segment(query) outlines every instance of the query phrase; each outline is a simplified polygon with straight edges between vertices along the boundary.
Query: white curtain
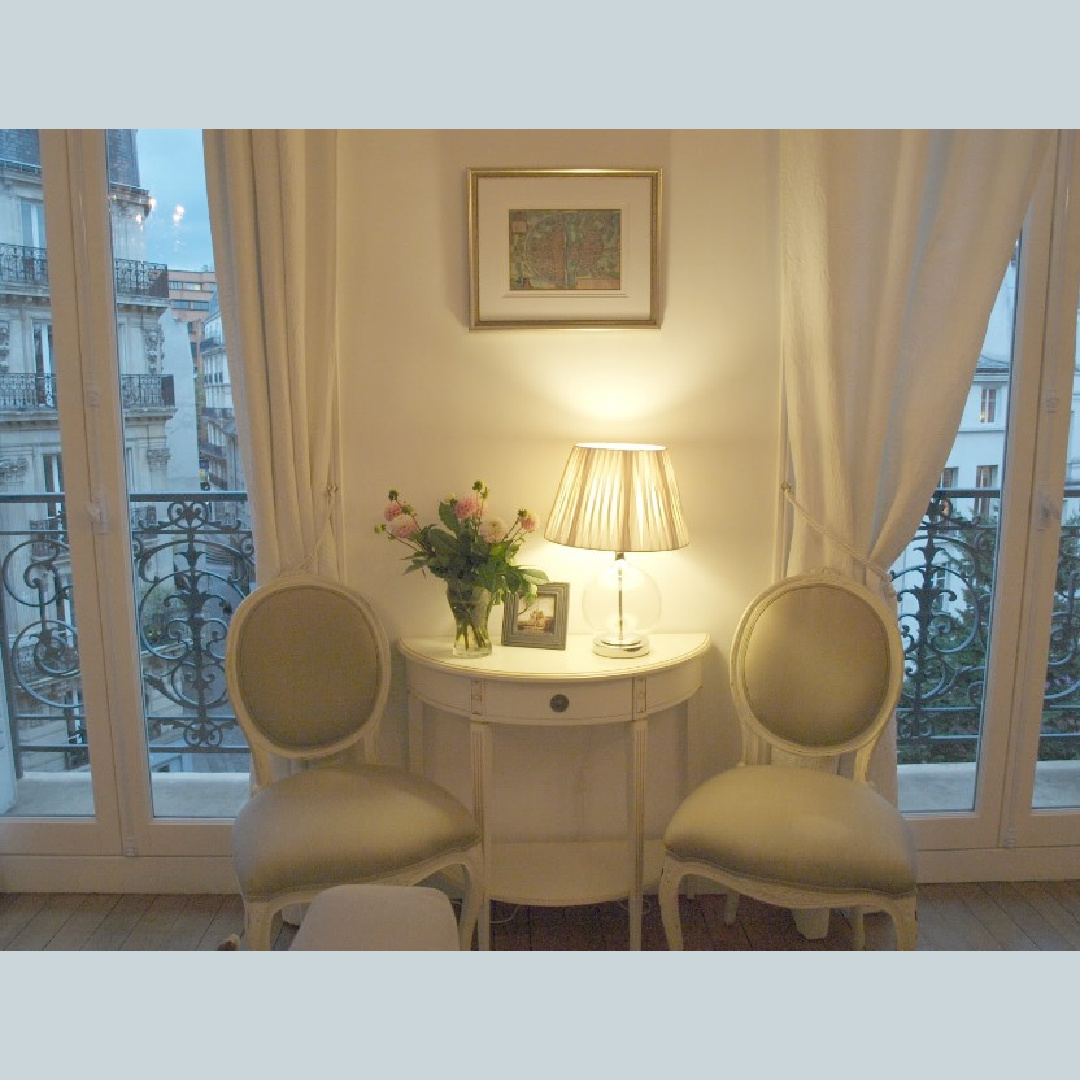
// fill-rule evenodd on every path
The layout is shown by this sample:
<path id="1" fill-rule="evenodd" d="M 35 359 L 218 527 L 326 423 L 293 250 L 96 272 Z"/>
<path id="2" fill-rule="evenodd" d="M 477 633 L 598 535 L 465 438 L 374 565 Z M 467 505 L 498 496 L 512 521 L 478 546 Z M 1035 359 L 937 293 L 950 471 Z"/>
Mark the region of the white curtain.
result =
<path id="1" fill-rule="evenodd" d="M 828 565 L 887 590 L 888 569 L 915 533 L 955 437 L 995 297 L 1018 236 L 1040 167 L 1052 142 L 1052 132 L 1025 131 L 789 131 L 780 137 L 781 246 L 783 378 L 789 439 L 791 518 L 784 574 Z M 870 773 L 879 791 L 896 800 L 895 729 L 880 744 Z"/>
<path id="2" fill-rule="evenodd" d="M 304 570 L 336 581 L 342 577 L 335 524 L 338 513 L 337 332 L 336 317 L 338 206 L 336 133 L 332 131 L 287 131 L 235 130 L 204 132 L 204 147 L 218 286 L 240 447 L 252 516 L 258 580 L 263 584 L 283 574 Z M 253 750 L 253 786 L 258 787 L 290 772 L 288 761 Z"/>
<path id="3" fill-rule="evenodd" d="M 235 130 L 204 132 L 208 192 L 221 308 L 241 452 L 252 512 L 259 581 L 266 582 L 282 574 L 304 569 L 335 580 L 341 577 L 335 522 L 337 506 L 337 331 L 336 310 L 338 210 L 337 137 L 334 130 Z"/>

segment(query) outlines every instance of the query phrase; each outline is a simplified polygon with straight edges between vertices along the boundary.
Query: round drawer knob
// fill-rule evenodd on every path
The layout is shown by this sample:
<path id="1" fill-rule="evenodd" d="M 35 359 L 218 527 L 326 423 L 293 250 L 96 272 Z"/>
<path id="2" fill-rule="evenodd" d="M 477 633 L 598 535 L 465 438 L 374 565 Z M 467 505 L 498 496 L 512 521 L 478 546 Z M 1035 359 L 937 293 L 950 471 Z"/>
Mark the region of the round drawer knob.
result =
<path id="1" fill-rule="evenodd" d="M 550 709 L 557 713 L 562 713 L 566 711 L 569 706 L 569 698 L 565 695 L 560 693 L 552 696 L 549 702 Z"/>

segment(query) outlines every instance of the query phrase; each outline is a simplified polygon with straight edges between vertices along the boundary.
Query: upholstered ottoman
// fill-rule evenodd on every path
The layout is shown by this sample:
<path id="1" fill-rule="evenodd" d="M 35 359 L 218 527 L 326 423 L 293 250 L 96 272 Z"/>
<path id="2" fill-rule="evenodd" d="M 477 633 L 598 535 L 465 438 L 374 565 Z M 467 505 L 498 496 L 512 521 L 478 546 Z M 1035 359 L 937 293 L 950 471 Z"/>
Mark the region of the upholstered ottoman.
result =
<path id="1" fill-rule="evenodd" d="M 343 950 L 376 951 L 457 951 L 459 947 L 458 929 L 453 907 L 445 894 L 437 889 L 421 886 L 365 885 L 337 885 L 320 893 L 311 903 L 291 946 L 292 950 L 320 951 Z"/>

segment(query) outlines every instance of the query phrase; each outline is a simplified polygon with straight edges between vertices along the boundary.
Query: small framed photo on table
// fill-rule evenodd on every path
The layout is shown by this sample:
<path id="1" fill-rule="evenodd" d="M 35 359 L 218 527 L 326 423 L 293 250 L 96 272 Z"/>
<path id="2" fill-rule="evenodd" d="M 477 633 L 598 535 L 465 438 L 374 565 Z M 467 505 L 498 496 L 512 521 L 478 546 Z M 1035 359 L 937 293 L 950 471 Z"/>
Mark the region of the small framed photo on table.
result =
<path id="1" fill-rule="evenodd" d="M 536 599 L 530 604 L 523 605 L 520 597 L 512 596 L 505 601 L 501 643 L 506 646 L 517 646 L 554 649 L 566 649 L 569 583 L 561 582 L 548 582 L 538 586 Z"/>

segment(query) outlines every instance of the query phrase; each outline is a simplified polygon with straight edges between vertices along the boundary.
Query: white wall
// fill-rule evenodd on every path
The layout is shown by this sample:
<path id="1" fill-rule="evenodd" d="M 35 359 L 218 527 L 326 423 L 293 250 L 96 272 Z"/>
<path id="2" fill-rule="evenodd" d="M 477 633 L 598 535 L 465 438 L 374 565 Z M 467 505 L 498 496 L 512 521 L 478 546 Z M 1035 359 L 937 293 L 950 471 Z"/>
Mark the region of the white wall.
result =
<path id="1" fill-rule="evenodd" d="M 392 637 L 451 633 L 449 612 L 441 582 L 399 572 L 402 549 L 373 532 L 389 488 L 398 488 L 429 519 L 441 498 L 482 478 L 491 488 L 490 508 L 506 518 L 523 505 L 545 522 L 568 451 L 576 440 L 656 441 L 670 446 L 692 541 L 685 550 L 637 557 L 659 581 L 665 602 L 661 631 L 707 630 L 714 644 L 706 666 L 702 723 L 691 739 L 697 776 L 735 759 L 738 743 L 727 685 L 727 649 L 739 614 L 772 574 L 777 472 L 779 370 L 775 134 L 761 131 L 363 131 L 342 133 L 343 198 L 353 207 L 341 237 L 345 300 L 341 317 L 344 523 L 347 579 L 373 601 Z M 662 327 L 658 330 L 468 330 L 466 168 L 499 166 L 663 168 Z M 542 567 L 552 580 L 571 582 L 570 633 L 588 631 L 579 611 L 582 588 L 598 556 L 563 548 L 535 536 L 524 547 L 521 561 Z M 403 672 L 398 663 L 384 734 L 383 756 L 401 759 L 405 740 Z"/>

